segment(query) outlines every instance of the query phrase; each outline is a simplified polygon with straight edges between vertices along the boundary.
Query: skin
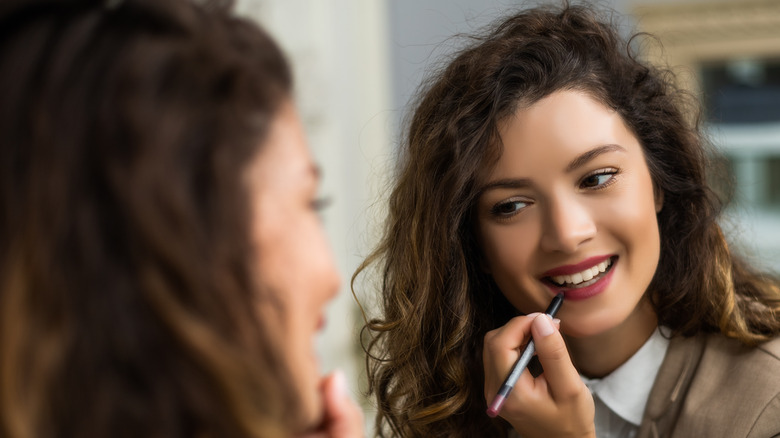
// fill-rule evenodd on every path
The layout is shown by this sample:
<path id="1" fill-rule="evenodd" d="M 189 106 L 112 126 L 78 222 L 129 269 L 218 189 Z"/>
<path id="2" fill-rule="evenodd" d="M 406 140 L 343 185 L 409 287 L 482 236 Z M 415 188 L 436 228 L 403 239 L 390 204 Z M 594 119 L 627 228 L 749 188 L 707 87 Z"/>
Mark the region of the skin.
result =
<path id="1" fill-rule="evenodd" d="M 616 369 L 636 352 L 657 327 L 657 319 L 645 296 L 655 272 L 661 248 L 656 215 L 662 207 L 662 196 L 657 196 L 640 144 L 619 115 L 585 93 L 577 91 L 559 91 L 519 111 L 499 125 L 504 152 L 484 184 L 477 208 L 477 231 L 485 261 L 484 269 L 492 275 L 506 297 L 522 313 L 541 312 L 558 291 L 570 292 L 550 282 L 547 273 L 554 269 L 595 264 L 589 260 L 613 260 L 610 270 L 593 296 L 577 296 L 576 290 L 558 312 L 564 337 L 554 326 L 551 332 L 542 318 L 519 317 L 485 337 L 486 398 L 492 398 L 518 354 L 516 349 L 526 343 L 532 331 L 546 373 L 534 381 L 527 372 L 503 409 L 512 425 L 535 417 L 549 436 L 584 436 L 592 426 L 592 399 L 577 374 L 600 378 Z M 531 395 L 545 399 L 564 411 L 532 412 L 536 408 L 526 399 Z M 535 433 L 518 429 L 526 437 Z M 576 416 L 580 421 L 559 415 Z M 536 332 L 546 334 L 537 339 Z"/>
<path id="2" fill-rule="evenodd" d="M 285 102 L 273 122 L 266 143 L 246 170 L 245 179 L 249 187 L 253 210 L 252 238 L 257 254 L 256 271 L 264 286 L 268 287 L 280 300 L 280 333 L 284 338 L 286 361 L 296 383 L 300 401 L 296 423 L 301 425 L 304 436 L 321 437 L 335 436 L 346 437 L 362 437 L 363 420 L 361 411 L 349 397 L 344 377 L 340 372 L 321 378 L 314 347 L 314 338 L 324 325 L 325 306 L 337 293 L 340 283 L 340 277 L 319 214 L 319 202 L 317 196 L 320 176 L 309 151 L 300 119 L 292 102 Z M 269 309 L 259 309 L 262 314 Z"/>

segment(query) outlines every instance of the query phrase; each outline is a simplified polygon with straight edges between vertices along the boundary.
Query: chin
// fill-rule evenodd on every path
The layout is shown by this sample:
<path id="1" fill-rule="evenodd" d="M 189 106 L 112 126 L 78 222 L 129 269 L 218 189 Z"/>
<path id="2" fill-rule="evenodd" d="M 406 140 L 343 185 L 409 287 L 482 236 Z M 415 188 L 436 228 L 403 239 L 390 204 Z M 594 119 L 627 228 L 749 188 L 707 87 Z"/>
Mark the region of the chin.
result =
<path id="1" fill-rule="evenodd" d="M 574 338 L 586 338 L 599 335 L 607 332 L 619 326 L 621 322 L 610 319 L 596 317 L 583 320 L 574 320 L 573 322 L 571 318 L 567 320 L 561 317 L 561 331 L 567 336 Z"/>
<path id="2" fill-rule="evenodd" d="M 312 366 L 299 381 L 301 385 L 298 392 L 301 396 L 299 407 L 299 416 L 301 424 L 305 424 L 313 428 L 322 422 L 324 414 L 324 402 L 321 390 L 321 378 L 316 366 L 313 363 Z"/>
<path id="3" fill-rule="evenodd" d="M 300 396 L 294 412 L 288 413 L 288 418 L 298 433 L 302 433 L 316 429 L 322 422 L 324 418 L 324 411 L 322 398 L 318 390 L 309 389 L 305 392 L 298 391 Z"/>
<path id="4" fill-rule="evenodd" d="M 575 338 L 586 338 L 600 334 L 606 330 L 601 330 L 590 328 L 583 330 L 579 330 L 565 327 L 565 324 L 562 324 L 561 332 L 568 337 Z"/>
<path id="5" fill-rule="evenodd" d="M 304 400 L 301 407 L 301 424 L 306 424 L 308 429 L 316 427 L 323 422 L 324 414 L 323 403 L 319 392 L 308 397 L 310 400 Z"/>

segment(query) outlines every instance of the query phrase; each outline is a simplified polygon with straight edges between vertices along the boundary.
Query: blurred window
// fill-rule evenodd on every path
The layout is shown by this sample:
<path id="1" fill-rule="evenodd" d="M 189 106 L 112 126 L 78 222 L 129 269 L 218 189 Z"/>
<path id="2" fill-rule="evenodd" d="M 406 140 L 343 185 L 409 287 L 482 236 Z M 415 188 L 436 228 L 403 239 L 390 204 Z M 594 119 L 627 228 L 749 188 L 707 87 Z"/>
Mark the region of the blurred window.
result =
<path id="1" fill-rule="evenodd" d="M 704 104 L 707 118 L 710 122 L 721 124 L 743 123 L 780 122 L 780 59 L 759 60 L 755 59 L 742 59 L 719 63 L 706 64 L 701 67 L 701 76 L 704 94 Z"/>
<path id="2" fill-rule="evenodd" d="M 723 194 L 732 193 L 734 197 L 732 203 L 740 208 L 759 213 L 780 212 L 780 59 L 747 59 L 731 60 L 718 63 L 704 63 L 700 67 L 705 117 L 712 130 L 713 139 L 728 161 L 720 168 L 731 175 L 718 183 L 718 176 L 713 176 L 716 188 Z"/>
<path id="3" fill-rule="evenodd" d="M 767 159 L 768 186 L 767 203 L 771 208 L 780 209 L 780 155 Z"/>

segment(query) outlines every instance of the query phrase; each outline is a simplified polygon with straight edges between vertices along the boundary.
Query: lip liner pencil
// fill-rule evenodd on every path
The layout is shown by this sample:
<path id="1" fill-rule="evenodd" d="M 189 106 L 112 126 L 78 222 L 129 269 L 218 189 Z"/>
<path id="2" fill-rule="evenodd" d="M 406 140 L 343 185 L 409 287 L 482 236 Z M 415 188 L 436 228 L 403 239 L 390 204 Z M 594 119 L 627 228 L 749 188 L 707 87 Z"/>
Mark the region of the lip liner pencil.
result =
<path id="1" fill-rule="evenodd" d="M 522 373 L 528 365 L 535 352 L 535 347 L 533 339 L 531 339 L 521 355 L 515 363 L 500 389 L 487 410 L 487 415 L 492 418 L 496 417 L 499 413 L 506 399 Z M 563 302 L 563 293 L 559 293 L 553 298 L 545 312 L 549 317 L 554 317 Z"/>

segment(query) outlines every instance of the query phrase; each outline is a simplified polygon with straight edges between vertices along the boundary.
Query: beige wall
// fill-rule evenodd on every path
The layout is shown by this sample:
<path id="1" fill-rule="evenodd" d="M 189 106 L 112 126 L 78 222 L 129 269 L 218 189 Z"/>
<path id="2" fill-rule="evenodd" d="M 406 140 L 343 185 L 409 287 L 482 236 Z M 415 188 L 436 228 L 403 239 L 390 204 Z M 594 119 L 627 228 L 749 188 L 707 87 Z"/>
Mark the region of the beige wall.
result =
<path id="1" fill-rule="evenodd" d="M 703 1 L 699 0 L 673 4 L 644 2 L 637 5 L 635 11 L 640 30 L 648 32 L 659 38 L 663 46 L 649 45 L 652 50 L 650 54 L 657 62 L 665 62 L 683 72 L 683 84 L 694 91 L 698 90 L 695 80 L 696 66 L 703 62 L 745 58 L 775 57 L 780 56 L 780 1 L 774 0 L 713 0 Z M 685 76 L 685 69 L 690 72 L 695 76 Z"/>

